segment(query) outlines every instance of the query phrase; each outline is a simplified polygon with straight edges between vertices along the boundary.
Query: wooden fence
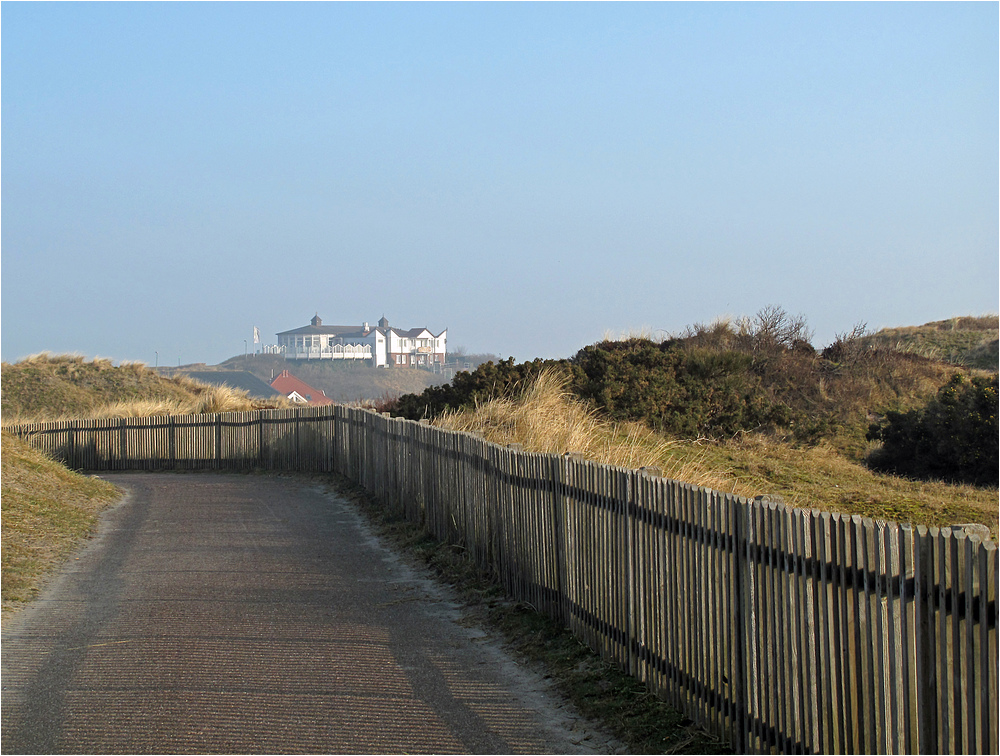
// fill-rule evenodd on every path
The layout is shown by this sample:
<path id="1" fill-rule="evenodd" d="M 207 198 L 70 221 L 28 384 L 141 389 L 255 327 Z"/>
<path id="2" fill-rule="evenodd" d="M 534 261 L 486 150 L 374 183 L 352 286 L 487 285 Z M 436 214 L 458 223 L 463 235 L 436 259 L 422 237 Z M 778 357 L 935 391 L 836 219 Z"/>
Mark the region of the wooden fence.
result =
<path id="1" fill-rule="evenodd" d="M 215 414 L 66 421 L 11 426 L 6 429 L 75 469 L 94 470 L 273 470 L 332 471 L 333 425 L 333 405 L 319 408 L 233 412 Z"/>
<path id="2" fill-rule="evenodd" d="M 386 506 L 427 527 L 437 538 L 462 545 L 480 566 L 497 574 L 513 597 L 563 621 L 590 646 L 646 683 L 649 688 L 743 753 L 998 753 L 997 549 L 993 543 L 961 529 L 912 527 L 749 500 L 661 478 L 649 471 L 619 469 L 574 458 L 534 454 L 490 444 L 480 438 L 346 407 L 185 417 L 51 423 L 9 429 L 75 467 L 89 469 L 250 469 L 332 471 L 354 479 Z"/>

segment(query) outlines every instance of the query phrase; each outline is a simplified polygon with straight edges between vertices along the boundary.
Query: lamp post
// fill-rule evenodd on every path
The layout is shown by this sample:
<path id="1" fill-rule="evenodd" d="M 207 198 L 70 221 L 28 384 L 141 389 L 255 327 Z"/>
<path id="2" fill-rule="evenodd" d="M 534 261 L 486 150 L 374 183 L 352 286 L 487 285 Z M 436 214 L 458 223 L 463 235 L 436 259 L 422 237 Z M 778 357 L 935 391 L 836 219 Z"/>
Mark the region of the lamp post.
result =
<path id="1" fill-rule="evenodd" d="M 155 359 L 154 363 L 154 367 L 158 369 L 158 351 L 154 351 Z"/>

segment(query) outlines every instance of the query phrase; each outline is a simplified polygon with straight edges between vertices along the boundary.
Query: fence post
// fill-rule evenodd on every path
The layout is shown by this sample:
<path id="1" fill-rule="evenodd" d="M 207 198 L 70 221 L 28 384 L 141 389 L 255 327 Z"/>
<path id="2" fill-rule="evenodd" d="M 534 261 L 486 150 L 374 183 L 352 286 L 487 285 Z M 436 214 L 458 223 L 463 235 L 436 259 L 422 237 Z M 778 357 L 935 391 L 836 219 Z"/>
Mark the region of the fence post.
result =
<path id="1" fill-rule="evenodd" d="M 168 423 L 168 447 L 169 469 L 173 470 L 176 469 L 176 428 L 174 416 L 170 415 Z"/>
<path id="2" fill-rule="evenodd" d="M 257 434 L 257 446 L 258 450 L 257 459 L 257 465 L 258 469 L 264 467 L 265 454 L 264 443 L 264 414 L 265 410 L 257 410 L 256 416 Z"/>
<path id="3" fill-rule="evenodd" d="M 662 469 L 656 466 L 645 466 L 640 468 L 637 474 L 628 478 L 631 488 L 629 499 L 632 509 L 627 515 L 629 534 L 629 581 L 635 594 L 630 601 L 632 619 L 630 623 L 629 631 L 635 638 L 634 648 L 638 649 L 647 645 L 647 627 L 650 621 L 649 610 L 646 604 L 649 593 L 649 582 L 651 577 L 648 573 L 649 564 L 645 570 L 639 559 L 650 560 L 650 552 L 646 541 L 652 509 L 652 479 L 662 477 Z M 636 661 L 636 672 L 643 676 L 644 681 L 649 680 L 649 670 L 642 672 L 644 664 L 648 665 L 650 661 L 639 656 Z"/>
<path id="4" fill-rule="evenodd" d="M 215 425 L 215 469 L 221 469 L 222 445 L 222 437 L 221 414 L 216 413 L 214 427 Z"/>
<path id="5" fill-rule="evenodd" d="M 292 470 L 299 471 L 301 468 L 300 429 L 300 414 L 297 408 L 294 415 L 294 461 L 292 466 Z"/>
<path id="6" fill-rule="evenodd" d="M 552 494 L 551 515 L 554 540 L 554 568 L 557 600 L 556 605 L 556 619 L 565 625 L 569 623 L 568 596 L 565 590 L 566 557 L 565 548 L 565 515 L 563 507 L 563 491 L 566 479 L 563 456 L 549 455 L 550 478 L 552 485 Z"/>
<path id="7" fill-rule="evenodd" d="M 747 651 L 749 614 L 753 611 L 753 603 L 748 600 L 751 588 L 748 583 L 748 575 L 752 568 L 749 562 L 748 524 L 750 503 L 742 499 L 735 499 L 731 508 L 733 540 L 733 568 L 731 577 L 733 596 L 734 629 L 733 650 L 735 661 L 733 667 L 735 678 L 731 687 L 734 706 L 733 728 L 730 744 L 736 753 L 748 753 L 751 748 L 751 715 L 748 696 L 748 668 L 749 655 Z"/>
<path id="8" fill-rule="evenodd" d="M 932 601 L 935 591 L 933 577 L 932 542 L 926 527 L 920 526 L 916 527 L 914 555 L 915 559 L 914 576 L 915 651 L 918 739 L 918 754 L 938 753 L 937 710 L 937 694 L 935 652 L 936 648 L 933 605 Z"/>
<path id="9" fill-rule="evenodd" d="M 118 469 L 122 470 L 126 469 L 127 449 L 127 430 L 126 432 L 127 422 L 123 417 L 119 422 L 119 465 Z"/>

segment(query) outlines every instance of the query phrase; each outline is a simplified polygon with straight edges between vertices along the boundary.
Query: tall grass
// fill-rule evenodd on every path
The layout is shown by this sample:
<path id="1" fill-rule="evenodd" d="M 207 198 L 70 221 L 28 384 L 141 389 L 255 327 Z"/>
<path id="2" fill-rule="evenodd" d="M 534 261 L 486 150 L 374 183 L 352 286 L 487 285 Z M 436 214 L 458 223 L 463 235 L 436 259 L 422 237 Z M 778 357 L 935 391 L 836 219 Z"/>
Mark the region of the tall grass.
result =
<path id="1" fill-rule="evenodd" d="M 226 386 L 207 386 L 201 385 L 197 393 L 185 399 L 140 399 L 115 402 L 98 407 L 92 414 L 93 419 L 99 419 L 125 417 L 146 417 L 166 415 L 181 415 L 204 414 L 239 411 L 247 411 L 258 408 L 260 404 L 250 398 L 247 391 Z M 271 402 L 276 406 L 293 406 L 286 400 Z"/>
<path id="2" fill-rule="evenodd" d="M 723 491 L 740 493 L 736 479 L 722 470 L 707 466 L 703 455 L 691 453 L 691 445 L 667 439 L 637 422 L 617 423 L 604 420 L 584 404 L 572 396 L 567 387 L 567 377 L 556 370 L 544 370 L 521 394 L 513 397 L 499 397 L 479 404 L 472 410 L 450 411 L 435 420 L 434 424 L 445 429 L 478 433 L 491 442 L 503 445 L 517 443 L 532 452 L 558 454 L 573 452 L 599 463 L 628 468 L 659 467 L 664 476 Z"/>

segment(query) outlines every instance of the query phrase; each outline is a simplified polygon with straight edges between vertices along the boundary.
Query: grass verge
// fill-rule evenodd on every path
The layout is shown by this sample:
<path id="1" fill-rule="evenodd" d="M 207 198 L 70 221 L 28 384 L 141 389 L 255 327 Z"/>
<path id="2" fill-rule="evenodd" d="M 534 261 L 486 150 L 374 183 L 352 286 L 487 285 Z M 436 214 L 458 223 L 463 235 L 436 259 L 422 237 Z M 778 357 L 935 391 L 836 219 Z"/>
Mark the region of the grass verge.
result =
<path id="1" fill-rule="evenodd" d="M 10 434 L 4 432 L 0 441 L 0 458 L 2 465 L 0 476 L 0 508 L 2 512 L 0 595 L 4 619 L 37 595 L 46 578 L 83 540 L 94 532 L 99 513 L 120 497 L 121 492 L 108 482 L 73 472 Z"/>
<path id="2" fill-rule="evenodd" d="M 500 635 L 506 648 L 522 661 L 540 670 L 579 711 L 624 743 L 632 753 L 667 754 L 731 753 L 726 746 L 648 691 L 643 684 L 599 657 L 561 625 L 524 604 L 510 600 L 496 580 L 485 574 L 465 556 L 464 549 L 438 541 L 421 527 L 389 513 L 358 486 L 343 477 L 332 478 L 332 487 L 357 507 L 378 534 L 431 569 L 437 577 L 455 590 L 472 619 Z"/>

